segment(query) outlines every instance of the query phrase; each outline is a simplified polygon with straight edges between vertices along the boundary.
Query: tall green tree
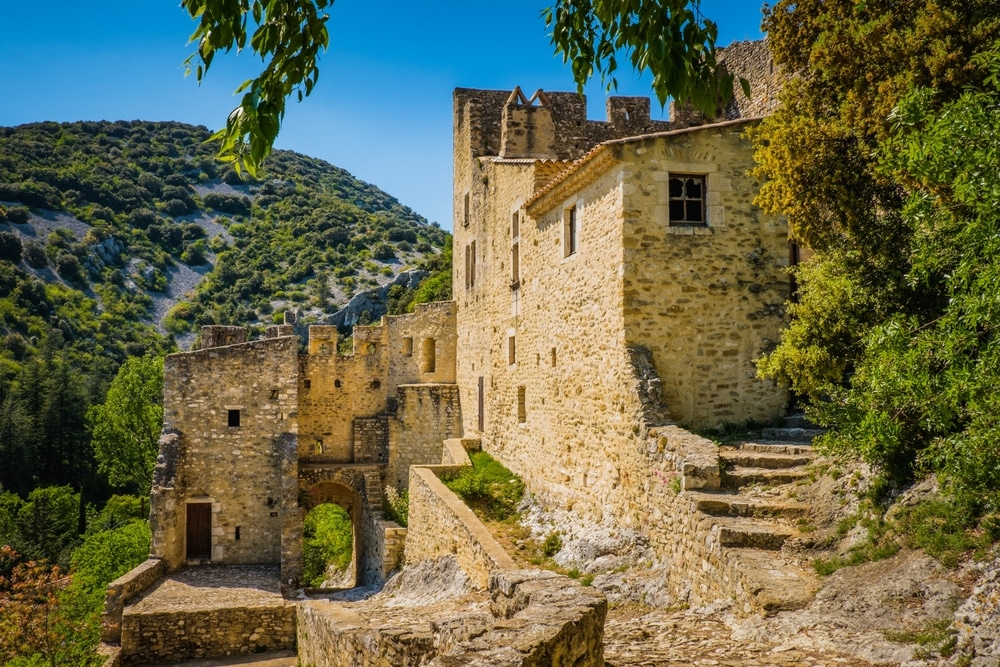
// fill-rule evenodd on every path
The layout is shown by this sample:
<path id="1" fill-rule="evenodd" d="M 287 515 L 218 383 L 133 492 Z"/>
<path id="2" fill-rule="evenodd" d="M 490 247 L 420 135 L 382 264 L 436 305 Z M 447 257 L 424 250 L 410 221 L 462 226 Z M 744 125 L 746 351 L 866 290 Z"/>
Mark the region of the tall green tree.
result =
<path id="1" fill-rule="evenodd" d="M 163 383 L 163 358 L 154 356 L 130 357 L 122 366 L 109 388 L 103 404 L 93 406 L 87 413 L 87 420 L 91 426 L 93 446 L 100 472 L 106 474 L 112 486 L 129 487 L 143 495 L 149 493 L 163 417 L 162 399 Z"/>

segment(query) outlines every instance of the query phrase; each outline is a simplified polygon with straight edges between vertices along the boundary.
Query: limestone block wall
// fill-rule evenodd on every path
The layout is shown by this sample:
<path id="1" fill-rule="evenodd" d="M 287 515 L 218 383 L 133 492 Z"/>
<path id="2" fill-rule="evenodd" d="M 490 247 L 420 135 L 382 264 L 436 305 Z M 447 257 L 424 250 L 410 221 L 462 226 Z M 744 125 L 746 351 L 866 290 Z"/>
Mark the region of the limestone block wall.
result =
<path id="1" fill-rule="evenodd" d="M 418 384 L 397 386 L 397 410 L 394 418 L 389 420 L 389 461 L 386 470 L 386 483 L 395 485 L 399 489 L 407 488 L 410 465 L 440 464 L 442 442 L 462 435 L 462 413 L 458 388 L 453 384 Z"/>
<path id="2" fill-rule="evenodd" d="M 757 379 L 754 361 L 777 342 L 785 322 L 783 306 L 789 295 L 787 226 L 783 218 L 768 215 L 752 204 L 761 184 L 747 174 L 753 165 L 751 145 L 744 137 L 746 123 L 699 127 L 670 136 L 623 144 L 624 192 L 624 320 L 626 343 L 646 347 L 652 355 L 671 416 L 680 423 L 702 428 L 751 419 L 767 419 L 782 414 L 788 395 L 772 382 Z M 668 222 L 668 183 L 671 173 L 704 176 L 707 190 L 705 226 L 671 226 Z"/>
<path id="3" fill-rule="evenodd" d="M 133 664 L 137 661 L 146 662 L 174 662 L 180 660 L 290 649 L 295 648 L 296 628 L 296 606 L 290 603 L 281 606 L 253 606 L 222 608 L 208 611 L 177 610 L 158 613 L 125 614 L 122 631 L 122 664 Z M 125 646 L 136 653 L 130 654 L 124 652 Z"/>
<path id="4" fill-rule="evenodd" d="M 779 93 L 786 77 L 774 63 L 766 40 L 736 42 L 723 49 L 717 60 L 737 79 L 734 89 L 734 97 L 721 116 L 729 119 L 758 117 L 770 114 L 777 106 Z M 744 78 L 749 82 L 751 95 L 748 99 L 739 83 L 738 78 Z"/>
<path id="5" fill-rule="evenodd" d="M 178 460 L 162 464 L 174 468 L 176 480 L 172 492 L 158 497 L 154 492 L 151 513 L 161 518 L 154 533 L 153 556 L 166 558 L 171 570 L 183 564 L 178 559 L 187 557 L 180 546 L 186 542 L 187 506 L 192 503 L 211 504 L 211 561 L 217 563 L 280 563 L 283 512 L 297 511 L 297 498 L 286 491 L 295 484 L 295 436 L 297 428 L 297 338 L 281 337 L 171 355 L 166 358 L 164 376 L 164 433 L 175 432 L 181 445 L 172 449 Z M 174 503 L 173 510 L 157 506 L 162 502 Z"/>

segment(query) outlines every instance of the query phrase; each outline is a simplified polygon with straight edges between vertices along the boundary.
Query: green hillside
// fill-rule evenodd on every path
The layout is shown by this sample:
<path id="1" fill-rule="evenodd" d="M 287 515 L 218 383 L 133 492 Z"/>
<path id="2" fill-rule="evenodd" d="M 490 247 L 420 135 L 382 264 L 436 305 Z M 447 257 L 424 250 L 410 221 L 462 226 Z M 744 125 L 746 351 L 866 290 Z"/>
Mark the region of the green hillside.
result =
<path id="1" fill-rule="evenodd" d="M 263 328 L 287 309 L 295 309 L 306 322 L 336 311 L 355 294 L 389 282 L 408 269 L 429 269 L 434 296 L 448 296 L 449 268 L 444 247 L 449 236 L 386 193 L 325 162 L 286 151 L 275 151 L 256 181 L 244 182 L 235 172 L 215 161 L 208 129 L 169 122 L 112 122 L 40 123 L 0 129 L 0 458 L 0 489 L 26 494 L 40 485 L 71 484 L 93 499 L 110 493 L 95 471 L 83 414 L 89 406 L 102 401 L 109 383 L 126 357 L 165 353 L 189 342 L 203 324 L 235 324 Z M 418 290 L 413 280 L 390 291 L 392 309 L 403 310 Z"/>

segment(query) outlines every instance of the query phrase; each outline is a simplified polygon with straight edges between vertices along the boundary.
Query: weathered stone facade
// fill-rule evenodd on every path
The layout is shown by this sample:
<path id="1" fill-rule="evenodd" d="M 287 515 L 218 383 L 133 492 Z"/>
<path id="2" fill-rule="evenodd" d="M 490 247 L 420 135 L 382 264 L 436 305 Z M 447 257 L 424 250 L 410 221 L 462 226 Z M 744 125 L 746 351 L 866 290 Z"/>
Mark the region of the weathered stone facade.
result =
<path id="1" fill-rule="evenodd" d="M 302 524 L 305 511 L 320 502 L 334 502 L 348 510 L 354 524 L 358 583 L 373 583 L 385 577 L 401 560 L 402 532 L 382 516 L 382 490 L 387 483 L 405 489 L 409 464 L 440 462 L 441 441 L 461 435 L 461 421 L 455 382 L 455 309 L 452 303 L 421 304 L 412 315 L 384 317 L 380 325 L 354 329 L 354 354 L 339 355 L 336 327 L 310 326 L 307 353 L 302 354 L 290 324 L 269 328 L 263 340 L 247 341 L 244 328 L 207 326 L 202 333 L 203 349 L 169 356 L 165 364 L 164 429 L 152 496 L 153 557 L 163 559 L 170 571 L 192 562 L 220 564 L 281 563 L 283 582 L 294 585 L 302 574 Z"/>

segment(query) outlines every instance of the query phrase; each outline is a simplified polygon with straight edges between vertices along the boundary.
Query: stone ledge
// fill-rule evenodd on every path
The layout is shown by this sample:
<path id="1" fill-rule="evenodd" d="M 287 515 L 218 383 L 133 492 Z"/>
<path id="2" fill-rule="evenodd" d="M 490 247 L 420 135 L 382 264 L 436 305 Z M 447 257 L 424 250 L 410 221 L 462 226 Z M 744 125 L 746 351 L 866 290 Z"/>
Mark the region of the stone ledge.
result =
<path id="1" fill-rule="evenodd" d="M 165 560 L 150 558 L 132 570 L 107 585 L 105 596 L 104 608 L 101 621 L 101 641 L 107 643 L 117 643 L 121 641 L 122 623 L 122 617 L 125 605 L 165 576 L 167 569 Z"/>

